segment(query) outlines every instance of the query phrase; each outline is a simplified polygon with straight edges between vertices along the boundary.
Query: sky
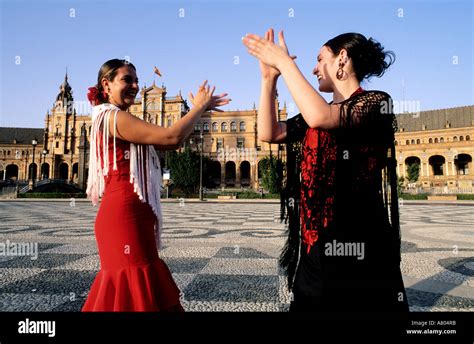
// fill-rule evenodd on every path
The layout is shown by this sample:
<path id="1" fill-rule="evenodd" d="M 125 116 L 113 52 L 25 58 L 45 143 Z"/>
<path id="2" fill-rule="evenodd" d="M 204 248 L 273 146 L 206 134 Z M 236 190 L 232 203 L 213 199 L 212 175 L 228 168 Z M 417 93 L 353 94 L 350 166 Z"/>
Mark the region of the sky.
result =
<path id="1" fill-rule="evenodd" d="M 258 104 L 260 88 L 260 77 L 257 60 L 248 54 L 240 39 L 247 33 L 263 34 L 266 29 L 284 30 L 287 44 L 291 54 L 297 56 L 296 62 L 304 75 L 316 87 L 317 81 L 312 73 L 320 47 L 331 38 L 345 32 L 358 32 L 378 40 L 386 49 L 396 52 L 396 62 L 382 78 L 373 78 L 361 86 L 367 89 L 377 89 L 387 91 L 394 100 L 396 112 L 412 112 L 470 105 L 474 104 L 473 87 L 473 4 L 471 0 L 457 1 L 393 0 L 363 1 L 284 1 L 280 0 L 198 1 L 118 1 L 0 0 L 0 127 L 44 127 L 45 113 L 51 109 L 67 70 L 69 82 L 80 114 L 87 114 L 86 101 L 87 88 L 95 84 L 99 67 L 106 61 L 113 58 L 126 58 L 136 66 L 141 87 L 151 85 L 155 81 L 158 86 L 165 85 L 169 96 L 175 96 L 180 90 L 185 98 L 205 79 L 216 86 L 216 93 L 227 92 L 233 100 L 223 110 L 247 110 Z M 279 101 L 286 104 L 291 117 L 298 111 L 282 78 L 278 84 Z M 160 79 L 152 71 L 155 64 L 164 75 Z M 328 100 L 332 100 L 331 94 L 322 94 Z"/>

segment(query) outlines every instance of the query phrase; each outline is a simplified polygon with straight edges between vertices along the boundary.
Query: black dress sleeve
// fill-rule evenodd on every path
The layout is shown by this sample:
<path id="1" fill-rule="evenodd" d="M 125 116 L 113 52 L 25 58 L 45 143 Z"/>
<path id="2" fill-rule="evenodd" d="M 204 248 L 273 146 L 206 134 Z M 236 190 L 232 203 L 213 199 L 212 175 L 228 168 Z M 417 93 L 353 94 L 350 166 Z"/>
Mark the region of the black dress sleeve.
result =
<path id="1" fill-rule="evenodd" d="M 302 141 L 305 135 L 308 128 L 309 128 L 300 112 L 299 114 L 291 118 L 286 121 L 287 131 L 286 142 L 288 144 L 297 142 Z"/>

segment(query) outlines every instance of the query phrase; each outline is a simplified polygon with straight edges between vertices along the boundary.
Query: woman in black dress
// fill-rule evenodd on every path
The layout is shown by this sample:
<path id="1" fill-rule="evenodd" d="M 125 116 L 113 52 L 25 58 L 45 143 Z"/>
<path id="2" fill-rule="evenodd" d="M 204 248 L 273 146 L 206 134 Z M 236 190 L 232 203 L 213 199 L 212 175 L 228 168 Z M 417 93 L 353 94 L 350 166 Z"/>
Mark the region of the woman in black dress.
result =
<path id="1" fill-rule="evenodd" d="M 394 135 L 396 124 L 390 96 L 386 92 L 362 90 L 359 83 L 372 76 L 381 77 L 394 60 L 394 54 L 384 50 L 380 43 L 356 33 L 342 34 L 326 42 L 320 50 L 317 64 L 313 71 L 319 82 L 319 91 L 333 93 L 333 102 L 327 103 L 302 75 L 294 61 L 295 57 L 289 55 L 282 32 L 279 33 L 279 45 L 273 43 L 273 30 L 269 29 L 264 38 L 249 33 L 243 40 L 250 54 L 259 59 L 262 81 L 258 120 L 259 139 L 267 142 L 287 144 L 286 186 L 283 191 L 282 200 L 289 222 L 289 236 L 279 261 L 287 272 L 292 299 L 289 311 L 409 311 L 400 268 L 400 235 L 395 161 Z M 277 78 L 282 75 L 301 113 L 285 122 L 276 122 L 274 105 Z"/>

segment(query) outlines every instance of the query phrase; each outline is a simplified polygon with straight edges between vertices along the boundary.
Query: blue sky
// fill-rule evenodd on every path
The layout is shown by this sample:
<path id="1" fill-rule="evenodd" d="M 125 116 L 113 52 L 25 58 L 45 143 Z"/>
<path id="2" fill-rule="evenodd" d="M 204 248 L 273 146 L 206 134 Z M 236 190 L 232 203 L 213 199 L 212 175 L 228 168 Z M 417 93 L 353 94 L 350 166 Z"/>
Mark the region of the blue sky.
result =
<path id="1" fill-rule="evenodd" d="M 158 85 L 165 84 L 169 96 L 175 96 L 180 89 L 186 98 L 190 90 L 194 92 L 201 81 L 207 79 L 221 91 L 228 92 L 233 100 L 224 110 L 249 109 L 258 102 L 260 77 L 256 60 L 248 55 L 240 39 L 246 32 L 263 33 L 267 28 L 284 29 L 290 53 L 298 56 L 297 62 L 301 70 L 314 86 L 318 83 L 311 74 L 319 49 L 329 39 L 343 32 L 358 32 L 374 38 L 396 53 L 396 62 L 382 78 L 374 78 L 362 86 L 368 89 L 380 89 L 389 92 L 396 102 L 416 102 L 422 110 L 444 108 L 474 104 L 473 93 L 473 1 L 293 1 L 143 1 L 24 1 L 0 0 L 1 23 L 0 58 L 0 126 L 43 127 L 45 114 L 52 106 L 67 68 L 76 101 L 85 101 L 87 88 L 95 84 L 98 70 L 103 62 L 112 58 L 128 58 L 136 65 L 141 87 L 152 83 L 155 78 Z M 285 101 L 293 115 L 297 111 L 284 83 L 281 79 L 278 86 L 280 103 Z M 154 64 L 163 72 L 163 78 L 155 77 L 153 73 Z"/>

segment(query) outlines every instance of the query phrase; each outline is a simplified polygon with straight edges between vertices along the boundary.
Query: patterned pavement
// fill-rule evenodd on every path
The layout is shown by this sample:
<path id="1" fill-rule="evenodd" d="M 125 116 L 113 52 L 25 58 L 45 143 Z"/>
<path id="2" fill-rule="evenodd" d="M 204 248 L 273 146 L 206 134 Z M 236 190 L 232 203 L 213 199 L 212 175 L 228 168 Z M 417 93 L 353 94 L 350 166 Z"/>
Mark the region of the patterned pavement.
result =
<path id="1" fill-rule="evenodd" d="M 290 302 L 285 279 L 278 267 L 277 258 L 284 241 L 284 227 L 279 222 L 279 203 L 251 203 L 174 201 L 163 203 L 164 223 L 164 249 L 159 253 L 169 266 L 182 293 L 182 303 L 187 311 L 286 311 Z M 31 250 L 0 255 L 0 311 L 80 311 L 99 267 L 99 260 L 93 234 L 93 225 L 97 208 L 82 200 L 70 201 L 0 201 L 0 244 L 37 244 L 37 258 Z M 402 268 L 411 311 L 474 311 L 474 305 L 474 204 L 431 204 L 406 201 L 401 208 L 403 244 Z"/>

